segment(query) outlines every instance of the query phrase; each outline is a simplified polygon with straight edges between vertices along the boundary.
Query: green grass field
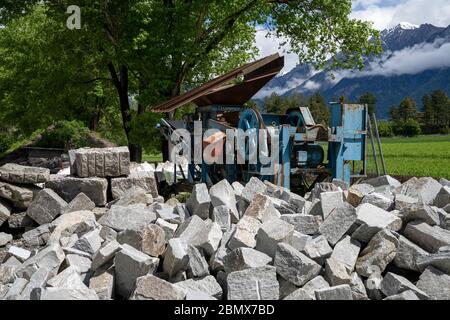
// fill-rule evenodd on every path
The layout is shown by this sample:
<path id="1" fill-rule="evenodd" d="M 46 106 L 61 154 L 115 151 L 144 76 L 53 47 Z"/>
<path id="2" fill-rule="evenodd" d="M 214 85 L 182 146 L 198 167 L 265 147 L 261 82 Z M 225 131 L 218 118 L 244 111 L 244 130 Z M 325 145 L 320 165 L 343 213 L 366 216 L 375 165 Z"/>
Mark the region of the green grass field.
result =
<path id="1" fill-rule="evenodd" d="M 413 138 L 396 137 L 392 138 L 382 138 L 382 147 L 388 174 L 402 176 L 429 176 L 437 178 L 445 178 L 450 179 L 450 134 L 443 136 L 421 136 Z M 367 152 L 368 156 L 368 173 L 375 173 L 375 165 L 373 159 L 372 150 L 369 143 Z M 152 162 L 162 162 L 162 155 L 158 154 L 146 154 L 143 158 L 144 161 Z M 381 161 L 379 166 L 381 171 Z"/>
<path id="2" fill-rule="evenodd" d="M 429 176 L 437 178 L 445 178 L 450 179 L 450 135 L 444 136 L 421 136 L 413 138 L 405 138 L 401 137 L 387 138 L 382 138 L 382 148 L 388 173 L 392 175 L 411 176 Z M 370 146 L 368 146 L 368 154 L 370 161 L 368 167 L 368 172 L 375 172 L 375 166 L 373 160 L 372 151 Z"/>

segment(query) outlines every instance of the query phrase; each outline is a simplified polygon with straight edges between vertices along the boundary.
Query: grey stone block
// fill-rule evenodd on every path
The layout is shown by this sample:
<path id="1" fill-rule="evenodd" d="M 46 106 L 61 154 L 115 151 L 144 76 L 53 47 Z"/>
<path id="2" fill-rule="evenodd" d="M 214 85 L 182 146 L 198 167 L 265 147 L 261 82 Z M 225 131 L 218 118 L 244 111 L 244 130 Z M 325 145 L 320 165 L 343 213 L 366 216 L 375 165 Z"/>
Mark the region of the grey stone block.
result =
<path id="1" fill-rule="evenodd" d="M 319 300 L 353 300 L 353 299 L 350 287 L 348 284 L 343 284 L 345 285 L 341 285 L 328 288 L 320 289 L 315 291 L 316 299 Z"/>
<path id="2" fill-rule="evenodd" d="M 186 293 L 175 285 L 168 282 L 153 275 L 144 275 L 146 276 L 139 277 L 136 282 L 136 288 L 133 293 L 131 299 L 134 300 L 185 300 Z"/>
<path id="3" fill-rule="evenodd" d="M 391 296 L 396 295 L 408 290 L 412 291 L 421 299 L 429 299 L 429 297 L 426 293 L 419 289 L 412 283 L 404 277 L 397 275 L 389 271 L 384 277 L 381 283 L 381 291 L 387 296 Z"/>
<path id="4" fill-rule="evenodd" d="M 294 231 L 294 226 L 280 219 L 275 220 L 270 220 L 264 223 L 258 231 L 257 235 L 256 246 L 256 250 L 263 252 L 269 256 L 273 258 L 277 250 L 277 247 L 280 242 L 284 242 L 289 243 L 291 239 L 292 235 Z"/>
<path id="5" fill-rule="evenodd" d="M 114 268 L 110 268 L 99 273 L 95 275 L 89 279 L 89 289 L 95 291 L 100 301 L 101 300 L 110 300 L 114 298 Z"/>
<path id="6" fill-rule="evenodd" d="M 410 241 L 406 238 L 400 235 L 398 239 L 399 244 L 395 258 L 393 262 L 395 266 L 406 270 L 410 270 L 420 272 L 424 270 L 418 265 L 418 261 L 429 256 L 429 253 Z"/>
<path id="7" fill-rule="evenodd" d="M 183 290 L 186 294 L 191 291 L 196 292 L 202 292 L 217 299 L 222 300 L 223 290 L 217 281 L 213 276 L 209 275 L 201 279 L 190 279 L 176 283 L 175 286 Z"/>
<path id="8" fill-rule="evenodd" d="M 117 199 L 121 198 L 125 195 L 127 191 L 133 188 L 139 188 L 152 195 L 153 199 L 154 198 L 158 197 L 158 191 L 155 176 L 153 172 L 142 171 L 140 172 L 132 172 L 129 176 L 125 177 L 115 178 L 111 179 L 111 190 L 113 199 Z"/>
<path id="9" fill-rule="evenodd" d="M 230 209 L 231 217 L 231 222 L 236 224 L 239 220 L 239 215 L 238 210 L 236 204 L 236 198 L 235 193 L 233 188 L 228 181 L 225 179 L 211 187 L 209 192 L 212 206 L 215 207 L 221 206 L 223 205 Z"/>
<path id="10" fill-rule="evenodd" d="M 213 221 L 219 224 L 223 232 L 225 232 L 230 229 L 231 225 L 231 211 L 227 206 L 224 205 L 213 207 L 213 211 L 211 216 Z"/>
<path id="11" fill-rule="evenodd" d="M 319 229 L 320 233 L 326 237 L 329 243 L 333 246 L 341 239 L 350 228 L 357 219 L 356 211 L 351 205 L 347 203 L 343 203 L 343 204 L 333 209 L 329 216 L 325 220 L 322 224 Z"/>
<path id="12" fill-rule="evenodd" d="M 442 247 L 450 245 L 450 231 L 441 228 L 437 226 L 431 226 L 423 222 L 414 221 L 409 223 L 406 227 L 404 231 L 404 235 L 410 240 L 425 250 L 432 253 L 436 252 Z"/>
<path id="13" fill-rule="evenodd" d="M 168 241 L 168 245 L 166 251 L 164 255 L 163 268 L 164 272 L 168 274 L 170 278 L 178 273 L 187 269 L 189 260 L 189 257 L 187 253 L 187 243 L 182 239 L 174 238 Z"/>
<path id="14" fill-rule="evenodd" d="M 280 218 L 281 214 L 275 207 L 271 199 L 267 196 L 259 194 L 256 194 L 248 207 L 243 215 L 251 217 L 258 220 L 263 223 L 272 220 Z"/>
<path id="15" fill-rule="evenodd" d="M 333 250 L 328 243 L 326 238 L 323 236 L 317 236 L 310 239 L 306 244 L 304 248 L 301 252 L 316 262 L 320 265 L 324 263 L 326 259 L 330 257 L 333 251 Z"/>
<path id="16" fill-rule="evenodd" d="M 348 192 L 347 200 L 352 206 L 356 207 L 360 204 L 364 197 L 374 192 L 375 190 L 373 186 L 369 184 L 363 184 L 356 184 L 349 187 Z"/>
<path id="17" fill-rule="evenodd" d="M 156 214 L 151 210 L 142 205 L 136 204 L 138 205 L 126 206 L 112 206 L 110 210 L 98 221 L 101 225 L 109 227 L 117 231 L 130 230 L 139 230 L 152 223 L 156 220 Z"/>
<path id="18" fill-rule="evenodd" d="M 13 163 L 9 163 L 0 167 L 0 180 L 11 183 L 26 184 L 30 184 L 43 183 L 49 180 L 50 176 L 50 170 L 46 168 L 24 166 L 17 164 Z"/>
<path id="19" fill-rule="evenodd" d="M 256 240 L 255 238 L 262 224 L 259 220 L 252 218 L 248 216 L 245 216 L 237 223 L 236 228 L 230 239 L 228 243 L 228 247 L 231 251 L 240 247 L 245 247 L 254 248 L 256 245 Z"/>
<path id="20" fill-rule="evenodd" d="M 10 201 L 15 207 L 21 210 L 26 210 L 33 200 L 34 197 L 41 189 L 35 186 L 29 185 L 31 186 L 18 186 L 3 182 L 0 182 L 0 197 Z M 8 211 L 3 208 L 3 216 Z M 2 207 L 6 207 L 4 201 Z"/>
<path id="21" fill-rule="evenodd" d="M 249 248 L 238 248 L 224 256 L 223 261 L 226 274 L 227 273 L 253 268 L 261 267 L 267 265 L 272 262 L 272 258 L 265 254 L 256 250 Z"/>
<path id="22" fill-rule="evenodd" d="M 319 228 L 323 221 L 322 217 L 318 216 L 309 215 L 301 214 L 295 214 L 291 215 L 282 215 L 280 219 L 294 226 L 295 230 L 303 234 L 308 235 L 314 235 L 319 233 Z"/>
<path id="23" fill-rule="evenodd" d="M 323 219 L 326 220 L 328 216 L 335 208 L 340 207 L 341 207 L 344 202 L 344 195 L 342 191 L 334 191 L 330 192 L 324 192 L 320 193 L 320 201 L 322 212 Z"/>
<path id="24" fill-rule="evenodd" d="M 272 266 L 263 266 L 265 267 L 252 268 L 240 271 L 230 273 L 227 278 L 227 296 L 228 300 L 279 300 L 279 285 L 276 274 L 276 268 Z"/>
<path id="25" fill-rule="evenodd" d="M 340 241 L 336 244 L 331 255 L 332 258 L 338 261 L 344 265 L 349 273 L 353 272 L 361 249 L 361 245 L 358 241 L 354 240 L 349 236 L 346 236 Z"/>
<path id="26" fill-rule="evenodd" d="M 417 288 L 421 290 L 427 294 L 431 299 L 436 300 L 450 300 L 450 275 L 444 273 L 435 268 L 430 266 L 423 272 L 416 284 Z"/>
<path id="27" fill-rule="evenodd" d="M 68 155 L 73 157 L 71 174 L 80 177 L 115 177 L 130 174 L 130 156 L 128 147 L 118 147 L 116 148 L 81 148 L 73 151 Z"/>
<path id="28" fill-rule="evenodd" d="M 209 211 L 211 203 L 211 200 L 206 184 L 202 183 L 203 184 L 198 184 L 194 185 L 191 196 L 189 198 L 186 203 L 186 206 L 189 211 L 191 215 L 196 215 L 204 220 L 209 218 Z"/>
<path id="29" fill-rule="evenodd" d="M 79 211 L 92 211 L 96 206 L 95 204 L 88 196 L 81 192 L 64 208 L 64 213 L 67 213 Z"/>
<path id="30" fill-rule="evenodd" d="M 403 194 L 410 197 L 415 198 L 427 204 L 432 204 L 437 195 L 441 191 L 442 185 L 438 182 L 432 178 L 428 177 L 416 178 L 414 177 L 395 189 L 395 194 Z"/>

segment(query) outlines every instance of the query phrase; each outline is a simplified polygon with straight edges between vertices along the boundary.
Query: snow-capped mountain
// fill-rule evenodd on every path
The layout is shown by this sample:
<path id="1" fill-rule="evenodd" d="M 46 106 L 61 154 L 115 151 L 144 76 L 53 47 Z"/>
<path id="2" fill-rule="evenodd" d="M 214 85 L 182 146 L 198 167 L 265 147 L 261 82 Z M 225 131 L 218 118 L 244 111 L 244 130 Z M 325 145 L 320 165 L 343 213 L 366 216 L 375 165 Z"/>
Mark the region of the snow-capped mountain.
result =
<path id="1" fill-rule="evenodd" d="M 393 105 L 398 105 L 404 97 L 409 96 L 415 98 L 420 108 L 422 96 L 438 89 L 445 90 L 450 96 L 450 26 L 446 28 L 425 24 L 419 26 L 404 22 L 395 27 L 381 32 L 382 44 L 384 51 L 382 55 L 371 59 L 366 62 L 366 67 L 363 71 L 349 70 L 338 70 L 334 72 L 335 79 L 331 78 L 327 73 L 314 70 L 312 66 L 302 65 L 295 68 L 286 74 L 273 79 L 255 98 L 260 99 L 276 91 L 280 95 L 304 94 L 306 96 L 318 91 L 328 99 L 332 100 L 345 96 L 353 101 L 366 92 L 372 92 L 378 97 L 377 114 L 379 118 L 387 118 L 389 108 Z"/>

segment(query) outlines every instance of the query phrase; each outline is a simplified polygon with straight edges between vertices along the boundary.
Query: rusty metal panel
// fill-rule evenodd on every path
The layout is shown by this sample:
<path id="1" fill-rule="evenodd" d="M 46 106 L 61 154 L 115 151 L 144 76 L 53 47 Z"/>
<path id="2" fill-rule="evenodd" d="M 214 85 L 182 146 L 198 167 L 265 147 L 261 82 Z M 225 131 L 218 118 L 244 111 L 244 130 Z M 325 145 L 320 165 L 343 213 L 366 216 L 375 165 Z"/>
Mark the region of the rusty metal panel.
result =
<path id="1" fill-rule="evenodd" d="M 225 105 L 235 105 L 242 106 L 266 84 L 279 73 L 284 66 L 284 57 L 280 57 L 277 53 L 254 62 L 247 64 L 228 73 L 212 80 L 199 87 L 187 92 L 153 108 L 152 111 L 157 112 L 171 112 L 191 102 L 195 103 L 198 106 L 202 106 L 218 104 Z M 244 76 L 243 82 L 235 84 L 230 84 L 231 81 L 235 80 L 240 76 Z"/>

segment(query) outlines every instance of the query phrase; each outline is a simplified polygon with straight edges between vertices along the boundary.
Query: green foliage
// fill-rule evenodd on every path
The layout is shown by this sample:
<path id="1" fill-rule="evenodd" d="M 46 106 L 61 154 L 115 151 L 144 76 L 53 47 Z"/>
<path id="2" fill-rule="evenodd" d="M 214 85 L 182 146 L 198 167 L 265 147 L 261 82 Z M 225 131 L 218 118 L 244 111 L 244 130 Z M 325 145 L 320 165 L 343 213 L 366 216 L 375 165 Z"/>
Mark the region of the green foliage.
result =
<path id="1" fill-rule="evenodd" d="M 394 135 L 394 127 L 393 129 L 394 124 L 392 122 L 386 121 L 382 121 L 378 122 L 378 127 L 379 135 L 382 137 L 393 137 Z"/>
<path id="2" fill-rule="evenodd" d="M 13 136 L 11 134 L 7 133 L 0 133 L 0 154 L 2 154 L 8 150 L 11 147 L 15 140 Z"/>
<path id="3" fill-rule="evenodd" d="M 450 122 L 450 100 L 446 93 L 442 90 L 438 90 L 431 93 L 431 95 L 425 95 L 422 100 L 423 104 L 423 119 L 422 123 L 424 130 L 424 132 L 432 134 L 436 133 L 445 134 L 449 132 Z"/>
<path id="4" fill-rule="evenodd" d="M 60 121 L 55 124 L 54 127 L 47 130 L 43 133 L 41 138 L 35 146 L 41 147 L 52 148 L 62 148 L 66 150 L 76 148 L 85 147 L 89 146 L 89 141 L 88 136 L 90 132 L 89 129 L 84 126 L 82 122 L 73 120 L 75 121 Z"/>
<path id="5" fill-rule="evenodd" d="M 324 97 L 319 94 L 321 93 L 314 93 L 308 100 L 308 105 L 316 123 L 318 124 L 322 124 L 326 126 L 328 126 L 330 114 L 330 111 L 328 106 Z"/>
<path id="6" fill-rule="evenodd" d="M 395 130 L 396 134 L 408 137 L 413 137 L 417 136 L 421 134 L 421 130 L 420 123 L 416 120 L 410 118 L 405 121 L 403 121 L 396 123 L 396 127 Z"/>

